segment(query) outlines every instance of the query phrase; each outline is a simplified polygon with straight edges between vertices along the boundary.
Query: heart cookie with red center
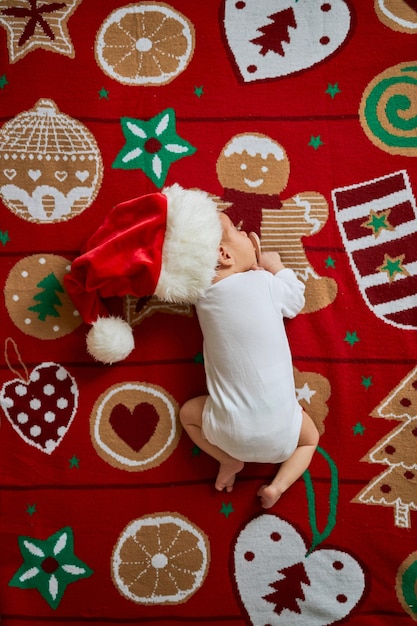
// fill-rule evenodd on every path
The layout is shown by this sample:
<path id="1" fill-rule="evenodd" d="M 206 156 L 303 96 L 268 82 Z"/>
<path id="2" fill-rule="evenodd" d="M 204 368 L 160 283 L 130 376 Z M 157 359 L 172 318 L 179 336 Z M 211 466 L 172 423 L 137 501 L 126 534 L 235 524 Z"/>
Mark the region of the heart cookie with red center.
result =
<path id="1" fill-rule="evenodd" d="M 161 387 L 145 383 L 127 382 L 112 386 L 99 397 L 94 406 L 90 420 L 90 430 L 93 445 L 99 456 L 114 467 L 130 471 L 143 471 L 157 466 L 169 457 L 178 444 L 180 433 L 177 402 Z"/>
<path id="2" fill-rule="evenodd" d="M 142 403 L 136 406 L 131 410 L 123 404 L 119 403 L 112 408 L 110 415 L 109 422 L 113 430 L 119 438 L 123 440 L 133 451 L 138 452 L 150 440 L 156 429 L 159 419 L 158 413 L 153 405 L 149 403 Z"/>

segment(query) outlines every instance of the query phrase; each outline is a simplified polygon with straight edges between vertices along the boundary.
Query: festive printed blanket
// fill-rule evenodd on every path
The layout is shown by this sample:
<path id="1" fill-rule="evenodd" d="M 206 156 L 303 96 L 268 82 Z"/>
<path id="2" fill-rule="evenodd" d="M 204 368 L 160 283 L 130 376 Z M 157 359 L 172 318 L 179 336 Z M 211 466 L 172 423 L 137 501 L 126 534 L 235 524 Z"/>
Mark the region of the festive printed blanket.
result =
<path id="1" fill-rule="evenodd" d="M 414 0 L 182 0 L 127 2 L 120 0 L 0 0 L 0 239 L 1 319 L 0 408 L 0 612 L 3 625 L 52 624 L 184 624 L 322 626 L 344 621 L 355 626 L 402 626 L 417 621 L 417 96 L 417 6 Z M 322 437 L 310 468 L 271 510 L 262 510 L 255 492 L 277 469 L 270 465 L 245 465 L 231 494 L 214 491 L 217 463 L 193 446 L 179 425 L 178 409 L 185 400 L 205 392 L 201 334 L 193 307 L 129 297 L 110 303 L 134 329 L 136 349 L 124 362 L 109 367 L 92 361 L 85 349 L 86 330 L 62 284 L 68 267 L 114 205 L 173 183 L 218 195 L 236 224 L 258 233 L 264 250 L 277 250 L 306 286 L 306 306 L 288 325 L 298 400 L 318 425 Z"/>

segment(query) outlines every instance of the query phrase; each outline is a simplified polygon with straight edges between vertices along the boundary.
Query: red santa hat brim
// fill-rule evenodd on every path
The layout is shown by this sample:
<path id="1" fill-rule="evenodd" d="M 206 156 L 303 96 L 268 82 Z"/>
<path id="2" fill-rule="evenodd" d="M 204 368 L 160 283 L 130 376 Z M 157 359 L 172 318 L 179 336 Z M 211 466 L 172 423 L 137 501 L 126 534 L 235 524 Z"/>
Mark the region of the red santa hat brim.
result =
<path id="1" fill-rule="evenodd" d="M 216 203 L 210 195 L 198 190 L 186 190 L 176 184 L 158 193 L 150 194 L 119 204 L 110 212 L 94 235 L 87 241 L 83 254 L 73 261 L 70 273 L 64 279 L 66 288 L 83 320 L 92 326 L 87 338 L 87 349 L 94 358 L 106 363 L 111 363 L 125 359 L 134 347 L 131 327 L 124 320 L 111 317 L 106 306 L 105 299 L 110 297 L 131 295 L 139 298 L 154 295 L 169 302 L 194 303 L 210 285 L 215 275 L 221 232 L 221 227 Z"/>

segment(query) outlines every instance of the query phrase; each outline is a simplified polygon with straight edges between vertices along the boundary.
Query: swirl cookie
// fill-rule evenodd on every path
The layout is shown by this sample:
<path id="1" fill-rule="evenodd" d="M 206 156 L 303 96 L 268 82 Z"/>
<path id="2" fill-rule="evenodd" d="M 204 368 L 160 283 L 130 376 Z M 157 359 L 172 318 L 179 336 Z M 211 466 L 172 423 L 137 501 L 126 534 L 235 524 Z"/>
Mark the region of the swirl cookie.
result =
<path id="1" fill-rule="evenodd" d="M 95 45 L 96 60 L 104 73 L 121 83 L 129 85 L 152 86 L 164 85 L 170 82 L 186 69 L 193 55 L 195 42 L 194 26 L 186 17 L 166 4 L 154 2 L 143 2 L 122 7 L 112 12 L 103 23 L 98 32 Z"/>
<path id="2" fill-rule="evenodd" d="M 205 534 L 187 519 L 177 513 L 156 513 L 132 521 L 122 532 L 115 546 L 112 557 L 112 578 L 116 587 L 123 596 L 132 601 L 141 604 L 166 605 L 183 603 L 203 585 L 208 570 L 209 562 L 209 542 Z"/>
<path id="3" fill-rule="evenodd" d="M 70 266 L 70 261 L 63 257 L 51 254 L 28 256 L 18 262 L 11 270 L 5 283 L 4 292 L 6 308 L 14 324 L 25 334 L 41 339 L 53 339 L 61 337 L 75 330 L 82 322 L 81 318 L 64 288 L 63 283 L 63 276 L 68 273 Z"/>
<path id="4" fill-rule="evenodd" d="M 90 431 L 93 445 L 100 457 L 112 466 L 129 471 L 143 471 L 158 466 L 169 457 L 178 444 L 180 433 L 178 419 L 178 407 L 175 401 L 163 388 L 146 383 L 127 382 L 112 386 L 98 398 L 93 408 L 90 420 Z"/>
<path id="5" fill-rule="evenodd" d="M 417 587 L 416 583 L 417 577 L 417 552 L 413 552 L 404 560 L 397 571 L 396 580 L 396 586 L 395 586 L 397 598 L 405 612 L 415 621 L 417 621 Z"/>
<path id="6" fill-rule="evenodd" d="M 367 86 L 362 96 L 359 111 L 361 125 L 369 140 L 379 148 L 391 154 L 407 156 L 417 156 L 417 124 L 416 117 L 413 113 L 417 106 L 417 61 L 402 63 L 391 67 L 376 76 Z"/>

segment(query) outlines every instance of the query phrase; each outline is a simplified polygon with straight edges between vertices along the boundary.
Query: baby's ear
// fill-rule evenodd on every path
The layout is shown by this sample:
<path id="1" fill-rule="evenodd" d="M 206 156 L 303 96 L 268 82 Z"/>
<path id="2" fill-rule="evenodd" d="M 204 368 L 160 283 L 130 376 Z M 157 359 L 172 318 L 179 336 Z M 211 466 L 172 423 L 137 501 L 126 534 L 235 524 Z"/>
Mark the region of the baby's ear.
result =
<path id="1" fill-rule="evenodd" d="M 218 261 L 221 266 L 229 266 L 233 264 L 233 259 L 228 250 L 227 247 L 222 244 L 219 246 L 218 257 Z"/>

